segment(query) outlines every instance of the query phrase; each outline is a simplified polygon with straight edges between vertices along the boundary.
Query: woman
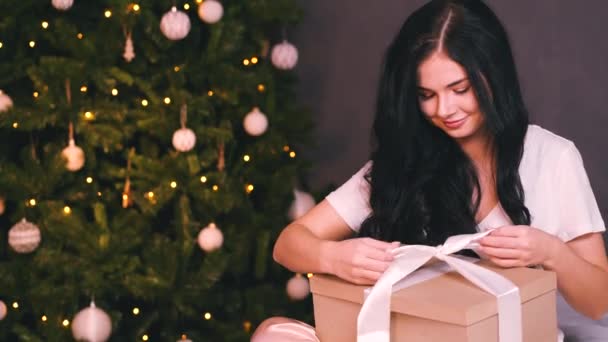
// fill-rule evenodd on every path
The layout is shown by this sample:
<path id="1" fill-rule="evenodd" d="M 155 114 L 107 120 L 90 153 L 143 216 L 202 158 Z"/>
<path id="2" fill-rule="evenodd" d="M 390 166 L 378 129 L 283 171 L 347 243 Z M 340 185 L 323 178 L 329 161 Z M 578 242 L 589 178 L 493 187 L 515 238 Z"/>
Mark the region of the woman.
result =
<path id="1" fill-rule="evenodd" d="M 608 310 L 608 263 L 601 233 L 605 228 L 579 154 L 574 144 L 537 126 L 529 125 L 506 32 L 493 12 L 479 0 L 438 0 L 429 2 L 409 17 L 387 51 L 378 93 L 374 130 L 376 144 L 370 161 L 348 181 L 308 213 L 285 228 L 277 240 L 274 250 L 274 260 L 295 272 L 330 273 L 357 284 L 373 284 L 392 261 L 390 250 L 400 243 L 438 245 L 449 236 L 500 227 L 480 241 L 479 254 L 501 267 L 538 266 L 556 272 L 559 291 L 563 297 L 559 310 L 560 326 L 569 333 L 567 318 L 575 311 L 587 317 L 586 341 L 608 340 L 608 328 L 599 321 Z M 314 328 L 282 317 L 264 321 L 251 341 L 315 341 Z"/>

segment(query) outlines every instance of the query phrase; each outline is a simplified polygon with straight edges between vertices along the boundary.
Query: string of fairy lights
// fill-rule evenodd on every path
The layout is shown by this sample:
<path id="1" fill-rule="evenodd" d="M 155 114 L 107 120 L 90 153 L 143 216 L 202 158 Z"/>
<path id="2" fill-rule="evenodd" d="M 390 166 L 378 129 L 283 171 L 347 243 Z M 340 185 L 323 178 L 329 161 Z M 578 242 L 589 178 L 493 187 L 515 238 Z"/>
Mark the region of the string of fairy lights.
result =
<path id="1" fill-rule="evenodd" d="M 65 328 L 69 328 L 71 323 L 69 319 L 60 317 L 58 320 L 59 324 Z M 251 331 L 252 325 L 251 321 L 245 320 L 242 325 L 243 330 L 248 333 Z M 202 320 L 208 321 L 213 319 L 213 316 L 211 312 L 204 312 L 201 316 Z M 138 316 L 142 314 L 142 310 L 138 307 L 134 307 L 131 311 L 133 316 Z M 141 341 L 149 341 L 151 337 L 147 332 L 141 335 Z M 12 310 L 19 310 L 19 303 L 15 300 L 11 305 Z M 40 318 L 43 323 L 47 323 L 49 321 L 49 317 L 44 313 Z M 182 340 L 187 340 L 187 334 L 182 334 L 180 338 Z M 315 275 L 312 273 L 307 273 L 305 277 L 310 278 Z"/>
<path id="2" fill-rule="evenodd" d="M 260 62 L 260 58 L 255 55 L 241 59 L 241 63 L 246 68 L 254 66 Z M 220 186 L 212 182 L 207 175 L 200 175 L 200 183 L 208 186 L 215 192 L 220 191 Z M 80 114 L 85 122 L 93 122 L 98 118 L 93 110 L 83 110 Z M 207 92 L 208 97 L 220 96 L 227 99 L 227 91 L 210 88 Z M 144 197 L 152 204 L 156 204 L 158 195 L 153 191 L 144 191 Z M 69 318 L 57 317 L 53 320 L 65 328 L 70 327 L 71 322 Z M 284 145 L 281 150 L 291 158 L 296 158 L 296 152 L 288 145 Z M 141 5 L 137 3 L 128 4 L 127 10 L 135 14 L 141 11 Z M 39 200 L 34 196 L 26 200 L 25 206 L 34 207 L 39 204 Z M 146 98 L 134 99 L 140 106 L 145 107 L 150 105 L 151 100 Z M 52 30 L 52 25 L 46 20 L 41 20 L 40 25 L 42 30 Z M 63 215 L 70 216 L 74 210 L 67 204 L 61 209 Z M 83 182 L 90 185 L 96 181 L 92 175 L 83 175 Z M 246 319 L 241 326 L 246 332 L 250 332 L 253 324 Z M 170 180 L 165 186 L 174 190 L 179 187 L 177 180 Z M 105 9 L 102 14 L 104 18 L 109 19 L 113 17 L 113 9 Z M 252 193 L 255 188 L 254 184 L 246 183 L 244 189 L 246 194 Z M 254 159 L 251 154 L 244 154 L 241 159 L 245 163 L 251 163 Z M 38 45 L 36 39 L 29 39 L 26 44 L 32 49 L 36 49 Z M 264 93 L 266 89 L 266 84 L 260 83 L 255 86 L 258 93 Z M 133 307 L 130 313 L 134 316 L 142 315 L 142 310 L 138 307 Z M 114 97 L 119 96 L 120 92 L 119 88 L 115 86 L 108 92 Z M 125 192 L 121 195 L 123 203 L 128 203 L 132 194 Z M 200 316 L 204 320 L 213 320 L 212 312 L 205 312 Z M 163 105 L 170 105 L 174 102 L 168 95 L 162 98 Z M 39 320 L 46 324 L 51 321 L 51 317 L 43 313 Z M 81 84 L 79 90 L 82 94 L 86 94 L 89 90 L 88 84 Z M 0 49 L 11 48 L 0 36 Z M 83 32 L 79 32 L 75 35 L 75 39 L 82 40 L 87 38 Z M 182 7 L 186 11 L 190 10 L 196 6 L 186 2 Z M 43 95 L 37 90 L 31 93 L 35 101 Z M 141 341 L 147 341 L 152 338 L 147 332 L 141 335 Z M 13 301 L 10 307 L 14 310 L 19 310 L 19 301 Z M 177 73 L 182 71 L 182 67 L 176 65 L 171 69 Z M 19 122 L 15 121 L 11 126 L 15 129 L 19 129 Z M 182 334 L 180 340 L 189 341 L 186 334 Z M 202 4 L 203 0 L 195 0 L 196 5 Z M 103 197 L 102 192 L 98 191 L 96 196 Z M 313 273 L 308 273 L 307 278 L 313 277 Z M 261 54 L 266 56 L 267 50 Z"/>
<path id="3" fill-rule="evenodd" d="M 243 66 L 251 66 L 256 64 L 260 61 L 256 55 L 248 58 L 244 58 L 242 62 Z M 84 120 L 90 122 L 96 120 L 96 114 L 92 111 L 88 110 L 81 113 Z M 287 144 L 281 149 L 287 153 L 290 158 L 296 158 L 296 153 Z M 132 2 L 127 9 L 136 13 L 141 10 L 141 5 Z M 266 87 L 262 82 L 256 85 L 257 91 L 261 93 L 266 92 Z M 155 202 L 155 196 L 154 192 L 150 191 L 144 195 L 151 202 Z M 249 195 L 255 188 L 253 184 L 245 184 L 245 192 Z M 150 103 L 149 99 L 144 98 L 138 100 L 142 107 L 147 107 Z M 103 16 L 109 20 L 112 16 L 112 10 L 107 9 L 103 11 Z M 49 21 L 43 20 L 40 27 L 44 30 L 48 30 L 50 27 Z M 110 91 L 112 96 L 119 96 L 119 88 L 113 87 Z M 165 96 L 162 102 L 166 105 L 170 105 L 172 101 L 171 97 Z M 80 93 L 88 93 L 88 86 L 84 83 L 80 88 Z M 36 206 L 36 200 L 33 198 L 27 201 L 26 205 L 31 206 Z M 246 154 L 242 158 L 244 162 L 251 162 L 252 159 L 250 155 Z M 207 90 L 207 96 L 212 97 L 216 95 L 216 91 L 212 90 Z M 36 48 L 36 40 L 31 40 L 27 44 L 32 48 Z M 177 188 L 177 181 L 170 181 L 169 186 L 173 189 Z M 85 180 L 87 184 L 93 183 L 93 177 L 87 176 Z M 71 210 L 69 206 L 65 206 L 64 212 L 67 215 L 71 214 Z M 79 32 L 75 37 L 80 40 L 85 38 L 83 33 Z M 191 10 L 191 6 L 188 2 L 183 5 L 184 10 Z M 37 90 L 32 93 L 34 99 L 38 99 L 40 94 Z M 15 121 L 11 126 L 15 129 L 19 129 L 19 122 Z M 201 183 L 207 183 L 207 176 L 200 176 Z M 213 184 L 211 188 L 214 191 L 219 191 L 219 185 Z M 177 65 L 173 67 L 174 72 L 180 72 L 181 68 Z M 0 49 L 6 45 L 0 40 Z M 202 3 L 202 0 L 196 0 L 196 4 Z M 220 94 L 225 97 L 227 96 L 225 91 Z M 123 200 L 127 200 L 124 196 L 130 196 L 127 194 L 123 194 Z M 101 192 L 98 192 L 98 196 L 102 196 Z"/>
<path id="4" fill-rule="evenodd" d="M 152 204 L 156 204 L 156 194 L 152 191 L 144 192 L 144 197 L 148 199 Z M 285 145 L 282 150 L 287 153 L 291 159 L 296 157 L 296 152 L 292 150 L 288 145 Z M 37 201 L 36 198 L 31 198 L 26 200 L 25 205 L 29 207 L 33 207 L 37 205 Z M 249 183 L 245 185 L 244 191 L 249 195 L 255 188 L 254 184 Z M 178 182 L 175 180 L 171 180 L 168 184 L 168 188 L 174 189 L 178 188 Z M 199 179 L 201 184 L 208 184 L 209 179 L 206 175 L 201 175 Z M 244 154 L 242 160 L 246 163 L 252 162 L 252 157 L 248 154 Z M 86 176 L 83 181 L 87 184 L 91 184 L 95 181 L 92 176 Z M 63 209 L 64 214 L 70 215 L 72 211 L 70 207 L 66 205 Z M 217 184 L 212 184 L 211 189 L 215 192 L 220 191 L 220 186 Z M 129 194 L 123 193 L 122 198 L 124 202 L 129 199 Z M 102 192 L 98 191 L 96 196 L 102 197 Z"/>

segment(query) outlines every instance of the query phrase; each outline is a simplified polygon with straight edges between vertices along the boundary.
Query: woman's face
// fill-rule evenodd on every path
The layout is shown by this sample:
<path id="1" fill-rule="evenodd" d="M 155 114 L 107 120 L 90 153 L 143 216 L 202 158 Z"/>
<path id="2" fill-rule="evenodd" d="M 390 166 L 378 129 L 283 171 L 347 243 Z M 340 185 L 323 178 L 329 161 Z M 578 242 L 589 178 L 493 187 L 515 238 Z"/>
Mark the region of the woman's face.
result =
<path id="1" fill-rule="evenodd" d="M 440 52 L 432 55 L 420 64 L 418 70 L 418 97 L 420 108 L 432 124 L 439 128 L 447 134 L 461 143 L 482 134 L 485 120 L 484 116 L 480 111 L 476 95 L 463 67 Z"/>

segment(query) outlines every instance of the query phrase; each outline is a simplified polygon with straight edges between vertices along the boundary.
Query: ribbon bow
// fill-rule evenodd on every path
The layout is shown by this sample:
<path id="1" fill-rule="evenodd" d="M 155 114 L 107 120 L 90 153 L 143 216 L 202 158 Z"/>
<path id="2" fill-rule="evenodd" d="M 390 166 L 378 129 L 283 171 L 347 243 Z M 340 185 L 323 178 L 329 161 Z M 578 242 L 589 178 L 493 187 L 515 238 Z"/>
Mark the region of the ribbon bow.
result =
<path id="1" fill-rule="evenodd" d="M 434 257 L 447 263 L 455 270 L 471 282 L 485 291 L 497 297 L 499 342 L 522 342 L 521 303 L 519 289 L 512 282 L 497 273 L 450 255 L 464 249 L 470 249 L 477 245 L 476 241 L 490 233 L 492 230 L 476 234 L 455 235 L 447 239 L 444 244 L 436 247 L 420 245 L 410 245 L 397 248 L 392 251 L 396 258 L 371 290 L 362 307 L 357 320 L 357 342 L 388 342 L 390 338 L 390 303 L 393 285 L 418 269 Z"/>

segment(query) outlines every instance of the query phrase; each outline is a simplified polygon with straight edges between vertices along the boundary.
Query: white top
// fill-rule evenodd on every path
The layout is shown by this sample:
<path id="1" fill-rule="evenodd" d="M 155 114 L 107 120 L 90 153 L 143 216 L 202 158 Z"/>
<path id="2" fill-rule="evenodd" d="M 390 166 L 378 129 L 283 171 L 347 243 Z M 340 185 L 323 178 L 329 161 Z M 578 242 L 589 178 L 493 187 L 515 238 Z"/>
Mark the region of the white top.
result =
<path id="1" fill-rule="evenodd" d="M 531 226 L 557 236 L 564 242 L 588 233 L 605 231 L 605 226 L 587 176 L 580 154 L 572 142 L 535 125 L 530 125 L 525 139 L 523 156 L 519 168 L 520 177 L 525 195 L 525 204 L 531 215 Z M 371 160 L 339 188 L 326 197 L 329 203 L 354 231 L 358 231 L 362 223 L 370 214 L 369 198 L 370 186 L 363 176 L 371 166 Z M 608 341 L 608 315 L 600 320 L 594 321 L 573 310 L 558 292 L 557 301 L 557 311 L 560 328 L 570 337 L 574 337 L 578 341 Z M 480 231 L 512 224 L 510 219 L 499 204 L 476 226 Z"/>
<path id="2" fill-rule="evenodd" d="M 519 172 L 525 196 L 525 204 L 531 215 L 531 226 L 545 231 L 567 241 L 588 233 L 605 231 L 605 226 L 587 176 L 580 153 L 572 142 L 535 125 L 530 125 L 524 143 L 524 151 L 520 165 Z M 363 177 L 372 164 L 370 160 L 345 183 L 326 197 L 329 203 L 354 231 L 358 231 L 362 223 L 371 213 L 369 202 L 370 185 Z M 479 231 L 512 223 L 498 204 L 478 225 Z"/>

